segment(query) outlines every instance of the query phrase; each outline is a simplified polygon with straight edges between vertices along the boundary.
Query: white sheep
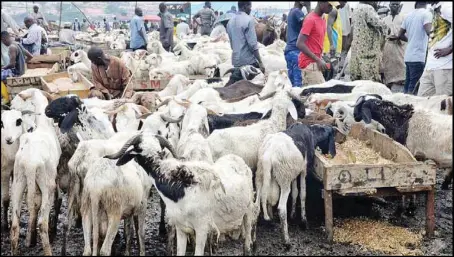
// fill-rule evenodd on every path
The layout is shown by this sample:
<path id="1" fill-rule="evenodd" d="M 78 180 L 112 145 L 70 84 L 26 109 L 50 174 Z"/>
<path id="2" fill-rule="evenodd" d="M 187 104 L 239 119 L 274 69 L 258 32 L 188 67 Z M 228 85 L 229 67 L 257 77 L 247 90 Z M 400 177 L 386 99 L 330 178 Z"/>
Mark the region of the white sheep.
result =
<path id="1" fill-rule="evenodd" d="M 17 255 L 18 251 L 19 227 L 20 209 L 21 199 L 26 186 L 27 186 L 27 203 L 30 215 L 28 232 L 26 240 L 28 246 L 33 239 L 38 212 L 37 207 L 40 208 L 39 213 L 38 225 L 44 252 L 45 255 L 52 255 L 52 250 L 49 242 L 48 227 L 49 215 L 54 196 L 55 190 L 58 190 L 56 185 L 57 169 L 61 153 L 61 150 L 52 120 L 44 116 L 45 111 L 48 101 L 45 96 L 36 92 L 31 96 L 40 100 L 36 102 L 36 109 L 40 115 L 36 118 L 37 122 L 37 128 L 32 132 L 21 135 L 19 148 L 14 165 L 14 176 L 12 186 L 13 189 L 11 193 L 12 205 L 11 249 L 13 255 Z M 38 201 L 37 194 L 40 194 L 42 200 Z M 55 206 L 56 212 L 59 210 L 59 206 Z M 43 151 L 36 151 L 36 149 L 46 149 Z"/>
<path id="2" fill-rule="evenodd" d="M 292 95 L 288 90 L 281 89 L 276 94 L 273 100 L 272 114 L 270 118 L 245 127 L 237 127 L 215 130 L 208 138 L 214 161 L 225 155 L 230 154 L 235 154 L 243 158 L 248 165 L 253 170 L 255 170 L 258 159 L 258 149 L 265 136 L 268 134 L 275 133 L 285 130 L 286 124 L 287 113 L 290 113 L 293 119 L 297 120 L 297 112 L 295 106 L 291 101 L 292 97 L 297 99 L 300 97 Z"/>
<path id="3" fill-rule="evenodd" d="M 161 197 L 165 202 L 170 225 L 176 227 L 177 241 L 177 255 L 185 255 L 188 235 L 196 235 L 195 255 L 203 255 L 208 234 L 212 232 L 219 234 L 228 234 L 239 231 L 245 239 L 244 248 L 244 255 L 250 255 L 254 236 L 252 231 L 256 221 L 258 208 L 254 205 L 252 181 L 252 172 L 240 157 L 233 155 L 228 155 L 221 158 L 213 165 L 203 162 L 183 162 L 173 159 L 161 160 L 160 152 L 164 146 L 176 155 L 169 142 L 164 139 L 148 134 L 134 136 L 118 153 L 105 157 L 118 160 L 117 165 L 123 165 L 133 158 L 154 178 L 154 183 Z M 131 150 L 126 151 L 130 146 L 134 146 Z"/>

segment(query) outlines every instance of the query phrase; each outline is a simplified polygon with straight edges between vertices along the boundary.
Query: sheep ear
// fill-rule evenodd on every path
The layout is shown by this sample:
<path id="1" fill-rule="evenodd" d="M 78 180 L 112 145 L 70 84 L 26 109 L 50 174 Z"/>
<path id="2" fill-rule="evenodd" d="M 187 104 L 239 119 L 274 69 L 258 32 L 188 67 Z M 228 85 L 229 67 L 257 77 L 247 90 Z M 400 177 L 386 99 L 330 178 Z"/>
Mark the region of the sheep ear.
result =
<path id="1" fill-rule="evenodd" d="M 361 115 L 363 120 L 366 124 L 370 124 L 372 120 L 372 116 L 370 108 L 364 104 L 363 105 L 361 109 Z"/>
<path id="2" fill-rule="evenodd" d="M 78 110 L 76 109 L 74 110 L 73 110 L 67 115 L 66 115 L 61 124 L 60 129 L 63 134 L 69 131 L 74 125 L 77 119 L 78 114 Z"/>
<path id="3" fill-rule="evenodd" d="M 288 107 L 288 111 L 293 119 L 296 120 L 297 120 L 297 111 L 295 106 L 291 101 Z"/>

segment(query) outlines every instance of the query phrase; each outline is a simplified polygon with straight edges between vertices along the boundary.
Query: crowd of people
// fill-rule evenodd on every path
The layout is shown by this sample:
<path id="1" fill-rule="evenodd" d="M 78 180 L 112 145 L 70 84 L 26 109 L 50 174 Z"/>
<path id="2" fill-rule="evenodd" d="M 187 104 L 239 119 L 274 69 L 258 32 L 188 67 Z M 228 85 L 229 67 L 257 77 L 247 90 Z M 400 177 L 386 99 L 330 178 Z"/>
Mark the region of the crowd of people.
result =
<path id="1" fill-rule="evenodd" d="M 371 80 L 384 83 L 394 91 L 423 96 L 446 94 L 452 94 L 452 7 L 438 2 L 416 2 L 414 10 L 404 17 L 400 12 L 403 5 L 398 1 L 391 1 L 388 9 L 379 16 L 377 2 L 360 1 L 353 10 L 346 1 L 335 1 L 318 2 L 313 10 L 309 2 L 296 1 L 292 9 L 282 17 L 282 21 L 287 23 L 285 56 L 289 77 L 293 86 L 298 87 L 311 85 L 325 82 L 324 72 L 333 68 L 329 62 L 330 58 L 337 58 L 339 62 L 339 69 L 348 65 L 350 80 Z M 232 63 L 234 67 L 251 65 L 265 71 L 258 49 L 257 35 L 255 30 L 256 20 L 251 14 L 252 5 L 250 1 L 238 1 L 238 10 L 235 5 L 225 13 L 212 10 L 210 2 L 205 2 L 204 8 L 197 12 L 192 18 L 192 22 L 182 18 L 175 27 L 173 16 L 168 11 L 164 2 L 159 5 L 160 24 L 156 26 L 148 26 L 144 20 L 141 8 L 136 8 L 129 25 L 131 35 L 130 48 L 134 50 L 147 48 L 146 33 L 155 29 L 159 30 L 161 43 L 166 51 L 172 51 L 174 36 L 180 37 L 194 33 L 216 37 L 224 33 L 228 35 L 233 52 Z M 43 14 L 39 10 L 39 6 L 35 5 L 31 14 L 23 20 L 29 33 L 15 44 L 4 28 L 9 27 L 15 32 L 21 29 L 2 11 L 2 79 L 12 73 L 20 75 L 23 69 L 19 67 L 24 59 L 44 53 L 47 40 L 48 24 Z M 66 23 L 60 33 L 60 41 L 75 43 L 74 31 L 86 31 L 92 24 L 85 19 L 80 23 L 76 18 L 73 23 Z M 104 31 L 121 28 L 125 22 L 118 22 L 115 16 L 112 25 L 104 18 Z M 241 79 L 241 75 L 233 72 L 229 84 Z"/>

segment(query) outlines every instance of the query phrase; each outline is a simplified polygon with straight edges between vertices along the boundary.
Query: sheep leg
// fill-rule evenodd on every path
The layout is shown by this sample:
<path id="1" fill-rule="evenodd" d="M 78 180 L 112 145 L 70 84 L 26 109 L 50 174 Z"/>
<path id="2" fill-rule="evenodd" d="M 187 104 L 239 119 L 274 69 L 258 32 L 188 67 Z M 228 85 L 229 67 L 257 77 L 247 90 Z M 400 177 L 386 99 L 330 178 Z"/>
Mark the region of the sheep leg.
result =
<path id="1" fill-rule="evenodd" d="M 167 232 L 166 230 L 165 221 L 165 213 L 166 207 L 164 202 L 161 197 L 160 200 L 161 214 L 160 218 L 159 233 L 160 236 L 165 236 Z"/>
<path id="2" fill-rule="evenodd" d="M 292 183 L 292 187 L 291 191 L 292 201 L 291 213 L 290 215 L 291 219 L 295 219 L 296 207 L 297 196 L 298 196 L 297 180 L 295 179 Z"/>
<path id="3" fill-rule="evenodd" d="M 51 217 L 51 229 L 52 227 L 50 241 L 52 243 L 54 240 L 57 234 L 58 218 L 59 215 L 62 202 L 62 192 L 61 194 L 60 189 L 57 184 L 57 189 L 56 187 L 54 198 L 55 196 L 54 203 L 54 215 L 55 216 Z"/>
<path id="4" fill-rule="evenodd" d="M 306 207 L 305 203 L 306 199 L 306 172 L 303 171 L 300 176 L 300 196 L 301 214 L 301 225 L 303 229 L 307 229 L 308 227 L 308 225 L 306 217 L 306 212 L 305 207 Z"/>
<path id="5" fill-rule="evenodd" d="M 92 231 L 93 237 L 92 242 L 93 240 L 92 252 L 92 256 L 97 256 L 98 252 L 99 232 L 100 228 L 99 223 L 99 199 L 95 197 L 91 196 L 91 213 L 92 225 L 93 229 Z M 110 221 L 109 219 L 109 223 L 110 225 Z"/>
<path id="6" fill-rule="evenodd" d="M 25 246 L 28 247 L 35 246 L 36 244 L 36 236 L 37 231 L 36 229 L 38 213 L 39 203 L 39 196 L 37 195 L 41 194 L 36 190 L 36 183 L 34 180 L 30 180 L 27 184 L 27 203 L 29 211 L 29 219 L 26 237 L 26 241 Z M 41 202 L 42 200 L 43 196 L 42 198 L 41 196 Z"/>
<path id="7" fill-rule="evenodd" d="M 176 231 L 175 226 L 171 225 L 170 224 L 168 230 L 167 247 L 167 255 L 169 256 L 173 256 L 174 254 L 175 239 L 176 235 Z"/>
<path id="8" fill-rule="evenodd" d="M 137 216 L 137 222 L 138 224 L 136 226 L 137 233 L 137 237 L 139 242 L 139 252 L 140 256 L 145 256 L 145 245 L 144 241 L 145 235 L 145 230 L 144 228 L 145 220 L 146 206 L 144 206 L 144 210 Z"/>
<path id="9" fill-rule="evenodd" d="M 51 204 L 53 201 L 54 194 L 54 190 L 56 190 L 56 184 L 54 180 L 43 181 L 47 178 L 42 177 L 41 179 L 38 175 L 38 181 L 41 192 L 42 198 L 41 204 L 40 213 L 38 224 L 39 230 L 41 237 L 41 241 L 43 246 L 44 256 L 52 256 L 52 249 L 49 240 L 49 236 L 48 232 L 49 228 L 49 219 Z"/>
<path id="10" fill-rule="evenodd" d="M 406 215 L 409 216 L 413 217 L 415 215 L 416 207 L 416 196 L 414 193 L 412 196 L 411 194 L 409 206 L 406 209 Z"/>
<path id="11" fill-rule="evenodd" d="M 194 256 L 203 256 L 204 254 L 205 245 L 207 240 L 207 231 L 205 228 L 201 228 L 201 229 L 196 230 L 196 235 L 195 244 L 196 242 L 195 252 Z"/>
<path id="12" fill-rule="evenodd" d="M 289 250 L 291 246 L 290 243 L 288 231 L 287 216 L 287 202 L 290 192 L 290 184 L 285 185 L 281 186 L 280 191 L 280 197 L 278 206 L 280 221 L 282 234 L 283 234 L 284 243 L 285 249 Z"/>
<path id="13" fill-rule="evenodd" d="M 449 185 L 453 179 L 453 174 L 452 167 L 446 176 L 442 184 L 442 190 L 447 190 L 449 189 Z"/>
<path id="14" fill-rule="evenodd" d="M 250 256 L 252 253 L 253 244 L 252 235 L 253 231 L 252 226 L 253 228 L 253 222 L 254 218 L 252 213 L 248 212 L 243 218 L 244 232 L 244 240 L 243 255 L 246 256 Z"/>
<path id="15" fill-rule="evenodd" d="M 5 167 L 2 167 L 1 174 L 1 201 L 3 209 L 3 213 L 1 225 L 1 230 L 3 231 L 7 231 L 8 229 L 8 213 L 10 198 L 9 192 L 10 188 L 10 178 L 12 174 L 13 170 L 13 164 L 11 164 Z"/>
<path id="16" fill-rule="evenodd" d="M 18 173 L 13 179 L 11 196 L 12 210 L 12 216 L 11 235 L 10 233 L 11 241 L 11 255 L 18 255 L 18 245 L 19 237 L 20 223 L 21 200 L 25 189 L 26 183 L 25 178 L 21 172 L 16 172 Z"/>
<path id="17" fill-rule="evenodd" d="M 108 220 L 109 220 L 108 224 L 107 233 L 101 249 L 100 252 L 100 256 L 110 256 L 111 254 L 111 250 L 113 242 L 118 231 L 118 227 L 121 220 L 121 215 L 119 214 L 110 214 Z"/>
<path id="18" fill-rule="evenodd" d="M 186 250 L 188 237 L 186 233 L 184 233 L 181 229 L 177 228 L 174 228 L 176 229 L 177 245 L 177 256 L 185 256 L 186 254 Z"/>
<path id="19" fill-rule="evenodd" d="M 124 221 L 124 230 L 126 241 L 126 247 L 125 251 L 124 256 L 130 256 L 131 248 L 131 240 L 133 236 L 132 235 L 132 229 L 133 217 L 129 218 L 126 218 Z"/>
<path id="20" fill-rule="evenodd" d="M 92 252 L 90 246 L 91 242 L 92 224 L 92 220 L 91 216 L 92 214 L 90 209 L 86 209 L 88 210 L 83 210 L 82 215 L 82 223 L 84 235 L 84 245 L 85 243 L 84 249 L 83 256 L 90 256 Z"/>
<path id="21" fill-rule="evenodd" d="M 262 171 L 263 182 L 262 186 L 261 201 L 263 211 L 264 219 L 267 221 L 271 220 L 270 216 L 272 216 L 272 210 L 271 208 L 271 212 L 268 207 L 267 202 L 268 193 L 270 189 L 271 175 L 271 171 L 272 167 L 270 161 L 269 163 L 269 158 L 263 158 L 262 163 L 263 168 Z"/>

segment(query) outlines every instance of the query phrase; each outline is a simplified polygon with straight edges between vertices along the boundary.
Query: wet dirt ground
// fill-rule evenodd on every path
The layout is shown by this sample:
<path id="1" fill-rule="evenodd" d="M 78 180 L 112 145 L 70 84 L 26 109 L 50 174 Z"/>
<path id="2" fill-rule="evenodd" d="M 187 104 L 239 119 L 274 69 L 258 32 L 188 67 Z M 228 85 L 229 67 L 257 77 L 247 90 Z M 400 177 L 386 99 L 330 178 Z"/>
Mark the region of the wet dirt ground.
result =
<path id="1" fill-rule="evenodd" d="M 302 230 L 296 222 L 289 221 L 289 232 L 292 246 L 290 250 L 286 250 L 282 243 L 279 222 L 276 214 L 274 222 L 265 222 L 260 216 L 257 227 L 257 255 L 384 255 L 380 252 L 361 251 L 358 246 L 342 244 L 328 244 L 323 225 L 323 201 L 320 194 L 320 185 L 315 181 L 309 178 L 308 183 L 306 208 L 308 217 L 309 226 L 308 230 Z M 384 221 L 416 231 L 424 230 L 425 224 L 425 198 L 422 194 L 417 201 L 417 210 L 414 217 L 403 216 L 397 219 L 393 214 L 399 200 L 386 198 L 387 204 L 383 205 L 374 203 L 370 199 L 358 198 L 345 198 L 335 199 L 333 203 L 335 223 L 347 217 L 363 216 Z M 437 176 L 435 216 L 436 220 L 435 236 L 431 239 L 424 239 L 421 249 L 425 255 L 439 255 L 453 256 L 452 242 L 453 238 L 452 215 L 452 190 L 441 190 L 440 186 L 442 182 L 442 172 Z M 154 193 L 149 202 L 146 223 L 146 256 L 159 256 L 166 255 L 166 240 L 158 235 L 160 211 L 158 194 Z M 28 214 L 23 203 L 21 219 L 21 224 L 19 247 L 21 255 L 29 256 L 42 255 L 43 251 L 39 237 L 36 246 L 30 248 L 24 247 Z M 82 254 L 84 245 L 82 228 L 73 227 L 68 242 L 67 255 L 74 256 Z M 240 240 L 236 241 L 227 240 L 219 243 L 216 255 L 242 255 L 243 244 Z M 54 255 L 60 255 L 62 238 L 62 222 L 66 221 L 66 194 L 63 198 L 62 212 L 59 216 L 58 230 L 56 238 L 52 245 Z M 123 228 L 121 223 L 113 248 L 112 255 L 123 255 L 125 247 Z M 1 232 L 1 256 L 10 255 L 10 243 L 9 232 Z M 131 255 L 138 255 L 138 245 L 135 239 Z M 189 250 L 189 245 L 187 255 L 194 255 Z"/>

